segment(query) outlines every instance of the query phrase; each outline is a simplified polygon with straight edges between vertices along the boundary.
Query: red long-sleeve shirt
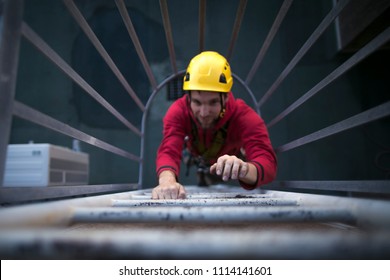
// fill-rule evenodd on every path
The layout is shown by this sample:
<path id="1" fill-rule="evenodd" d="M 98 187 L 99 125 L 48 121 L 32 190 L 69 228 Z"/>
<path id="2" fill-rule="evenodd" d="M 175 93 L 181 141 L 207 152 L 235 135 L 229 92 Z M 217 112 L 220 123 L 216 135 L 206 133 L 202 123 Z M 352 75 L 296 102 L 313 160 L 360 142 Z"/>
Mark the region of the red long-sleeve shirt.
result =
<path id="1" fill-rule="evenodd" d="M 208 129 L 204 129 L 198 124 L 193 115 L 186 95 L 175 101 L 168 110 L 163 120 L 163 138 L 157 153 L 156 164 L 156 171 L 158 176 L 163 170 L 172 170 L 178 179 L 180 171 L 180 164 L 186 135 L 187 137 L 186 145 L 194 156 L 198 156 L 199 153 L 194 145 L 193 125 L 195 124 L 197 131 L 198 141 L 202 141 L 205 146 L 209 148 L 212 143 L 215 133 L 228 122 L 226 139 L 223 145 L 214 159 L 211 159 L 209 163 L 212 164 L 216 162 L 219 156 L 226 155 L 239 155 L 240 147 L 245 150 L 246 161 L 254 164 L 257 169 L 257 182 L 253 185 L 249 185 L 240 181 L 241 186 L 246 189 L 251 189 L 268 183 L 275 179 L 277 168 L 277 160 L 269 138 L 268 132 L 263 120 L 258 114 L 241 99 L 235 99 L 232 93 L 229 93 L 229 97 L 226 104 L 226 112 L 223 118 L 219 119 L 214 127 Z"/>

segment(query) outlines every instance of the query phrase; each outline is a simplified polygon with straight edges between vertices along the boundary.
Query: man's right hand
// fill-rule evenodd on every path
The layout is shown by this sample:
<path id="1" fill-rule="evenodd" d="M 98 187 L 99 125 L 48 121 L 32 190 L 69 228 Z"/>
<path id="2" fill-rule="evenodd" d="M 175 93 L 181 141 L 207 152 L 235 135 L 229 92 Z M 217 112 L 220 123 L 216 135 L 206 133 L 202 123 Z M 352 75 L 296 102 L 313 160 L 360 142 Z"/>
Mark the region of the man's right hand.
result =
<path id="1" fill-rule="evenodd" d="M 166 170 L 159 175 L 159 185 L 154 188 L 152 192 L 152 199 L 183 199 L 186 197 L 186 193 L 184 187 L 179 183 L 176 180 L 175 174 L 172 171 Z"/>

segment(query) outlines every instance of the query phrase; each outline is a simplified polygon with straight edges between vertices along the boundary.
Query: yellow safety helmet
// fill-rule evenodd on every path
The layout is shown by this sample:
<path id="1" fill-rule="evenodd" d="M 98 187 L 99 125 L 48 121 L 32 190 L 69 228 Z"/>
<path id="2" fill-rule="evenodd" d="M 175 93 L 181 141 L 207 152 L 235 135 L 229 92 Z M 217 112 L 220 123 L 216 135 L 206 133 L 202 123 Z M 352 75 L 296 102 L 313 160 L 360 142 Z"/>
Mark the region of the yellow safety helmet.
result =
<path id="1" fill-rule="evenodd" d="M 183 90 L 196 90 L 205 91 L 226 92 L 224 93 L 230 92 L 233 84 L 233 80 L 230 67 L 225 57 L 216 52 L 212 51 L 205 51 L 194 57 L 190 62 L 185 75 L 183 85 Z"/>

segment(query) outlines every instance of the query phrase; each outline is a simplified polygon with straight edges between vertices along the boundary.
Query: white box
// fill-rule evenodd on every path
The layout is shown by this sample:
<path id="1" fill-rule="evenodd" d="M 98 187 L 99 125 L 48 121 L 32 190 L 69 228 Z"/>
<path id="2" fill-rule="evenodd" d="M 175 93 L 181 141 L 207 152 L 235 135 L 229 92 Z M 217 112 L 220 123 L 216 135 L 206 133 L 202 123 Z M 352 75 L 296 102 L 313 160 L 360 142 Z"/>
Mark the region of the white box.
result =
<path id="1" fill-rule="evenodd" d="M 68 148 L 57 146 L 50 144 L 11 144 L 8 145 L 4 177 L 4 182 L 3 186 L 8 187 L 40 187 L 70 185 L 88 184 L 89 174 L 89 154 L 74 151 Z"/>

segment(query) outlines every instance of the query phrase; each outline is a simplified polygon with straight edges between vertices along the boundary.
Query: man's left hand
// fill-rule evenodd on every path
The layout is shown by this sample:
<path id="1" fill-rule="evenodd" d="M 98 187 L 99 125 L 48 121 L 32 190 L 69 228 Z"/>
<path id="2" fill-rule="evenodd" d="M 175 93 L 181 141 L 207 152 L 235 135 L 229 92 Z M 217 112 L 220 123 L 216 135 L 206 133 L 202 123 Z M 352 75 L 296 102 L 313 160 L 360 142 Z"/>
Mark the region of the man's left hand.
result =
<path id="1" fill-rule="evenodd" d="M 225 155 L 218 158 L 217 162 L 210 167 L 210 173 L 222 176 L 222 180 L 224 181 L 228 181 L 230 179 L 238 179 L 245 178 L 247 175 L 249 171 L 249 163 L 246 162 L 236 157 L 236 156 Z"/>

